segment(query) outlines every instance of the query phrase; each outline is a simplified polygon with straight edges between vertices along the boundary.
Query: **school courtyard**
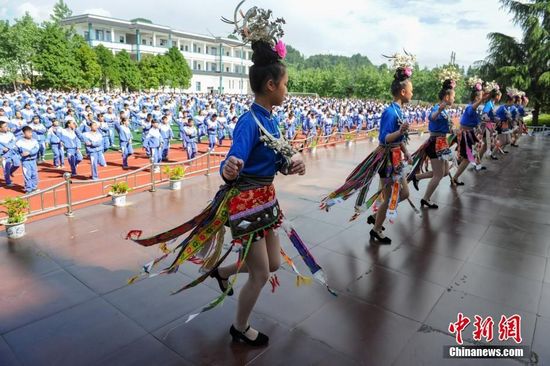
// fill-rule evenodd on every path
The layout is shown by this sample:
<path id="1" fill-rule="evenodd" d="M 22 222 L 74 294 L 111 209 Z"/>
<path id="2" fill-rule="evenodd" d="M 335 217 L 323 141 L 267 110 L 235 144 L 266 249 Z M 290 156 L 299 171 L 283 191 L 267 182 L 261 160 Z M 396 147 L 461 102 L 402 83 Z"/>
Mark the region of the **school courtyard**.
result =
<path id="1" fill-rule="evenodd" d="M 350 146 L 341 145 L 304 154 L 308 171 L 304 177 L 278 176 L 276 186 L 281 206 L 327 274 L 330 286 L 337 292 L 336 298 L 318 283 L 297 287 L 295 276 L 287 267 L 277 271 L 280 286 L 273 291 L 268 282 L 252 314 L 251 325 L 270 336 L 269 347 L 256 349 L 232 342 L 228 331 L 234 317 L 239 289 L 246 280 L 246 275 L 239 275 L 236 294 L 222 305 L 185 324 L 186 317 L 220 294 L 216 281 L 209 279 L 195 288 L 176 295 L 169 294 L 199 276 L 198 267 L 188 262 L 176 274 L 159 276 L 127 286 L 127 280 L 161 252 L 157 247 L 145 248 L 124 239 L 130 229 L 142 229 L 146 235 L 175 226 L 197 214 L 213 196 L 222 182 L 218 174 L 184 180 L 182 191 L 170 191 L 165 185 L 152 192 L 130 194 L 126 208 L 103 203 L 75 210 L 74 218 L 61 214 L 29 223 L 25 238 L 9 241 L 3 231 L 0 235 L 0 365 L 295 365 L 550 365 L 550 195 L 550 172 L 549 137 L 522 137 L 518 148 L 498 161 L 487 162 L 487 172 L 466 172 L 462 178 L 466 184 L 453 190 L 445 177 L 433 197 L 440 209 L 416 214 L 407 202 L 400 204 L 395 224 L 385 223 L 387 235 L 394 241 L 390 246 L 370 243 L 365 215 L 350 223 L 354 202 L 353 198 L 327 212 L 319 211 L 319 199 L 340 184 L 347 175 L 376 145 L 369 141 L 360 141 Z M 481 339 L 481 344 L 526 346 L 523 359 L 444 359 L 444 346 L 457 346 L 456 335 L 448 326 L 458 322 L 459 312 L 472 321 L 462 332 L 464 346 L 474 344 L 475 315 L 494 321 L 494 340 Z M 519 335 L 507 334 L 506 340 L 499 340 L 500 332 L 519 316 Z M 427 182 L 422 180 L 419 193 L 411 186 L 411 200 L 418 206 Z M 283 232 L 279 234 L 286 253 L 298 255 Z M 413 137 L 409 148 L 412 152 L 425 138 Z M 305 266 L 297 259 L 301 271 L 307 275 Z"/>

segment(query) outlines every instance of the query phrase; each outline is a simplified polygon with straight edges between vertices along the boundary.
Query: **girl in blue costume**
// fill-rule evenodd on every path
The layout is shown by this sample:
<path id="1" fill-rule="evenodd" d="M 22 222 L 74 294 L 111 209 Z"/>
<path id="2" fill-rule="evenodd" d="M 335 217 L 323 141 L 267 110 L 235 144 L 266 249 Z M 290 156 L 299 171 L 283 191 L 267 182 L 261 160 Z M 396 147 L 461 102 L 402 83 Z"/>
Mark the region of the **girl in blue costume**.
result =
<path id="1" fill-rule="evenodd" d="M 234 130 L 234 141 L 225 161 L 221 164 L 220 173 L 225 183 L 205 210 L 193 219 L 171 230 L 146 239 L 140 239 L 141 231 L 133 230 L 127 237 L 144 246 L 160 244 L 165 254 L 144 266 L 143 274 L 149 277 L 152 268 L 169 254 L 178 251 L 177 257 L 171 265 L 159 274 L 177 272 L 179 265 L 188 260 L 201 264 L 204 274 L 177 292 L 193 287 L 210 277 L 215 278 L 223 294 L 203 308 L 199 313 L 190 315 L 189 320 L 223 302 L 225 296 L 231 296 L 237 273 L 246 272 L 250 275 L 240 293 L 235 320 L 230 328 L 230 333 L 234 341 L 241 341 L 252 346 L 264 346 L 268 344 L 269 337 L 249 326 L 249 317 L 270 274 L 280 267 L 281 255 L 298 276 L 299 281 L 304 279 L 297 270 L 289 256 L 281 249 L 279 239 L 274 230 L 282 224 L 289 237 L 315 278 L 325 286 L 326 280 L 322 271 L 290 224 L 285 221 L 276 196 L 273 183 L 276 173 L 305 175 L 305 166 L 303 160 L 280 133 L 272 114 L 272 108 L 282 104 L 287 94 L 288 73 L 282 61 L 287 52 L 283 42 L 274 38 L 283 36 L 281 26 L 283 19 L 270 20 L 271 12 L 255 7 L 244 14 L 244 23 L 248 27 L 240 27 L 236 19 L 239 13 L 237 8 L 234 22 L 224 21 L 234 24 L 246 43 L 250 41 L 253 53 L 249 76 L 251 88 L 255 95 L 255 101 L 248 112 L 241 116 Z M 237 263 L 225 267 L 220 266 L 236 244 L 241 244 L 240 256 Z M 233 237 L 232 245 L 222 257 L 224 225 L 229 226 Z M 190 231 L 181 244 L 170 250 L 165 245 Z"/>
<path id="2" fill-rule="evenodd" d="M 499 106 L 496 112 L 497 122 L 497 137 L 499 145 L 499 151 L 505 154 L 510 153 L 506 150 L 504 150 L 505 146 L 511 143 L 512 122 L 513 122 L 512 114 L 513 102 L 513 95 L 506 93 L 506 103 Z"/>
<path id="3" fill-rule="evenodd" d="M 332 206 L 347 199 L 355 193 L 359 192 L 356 202 L 354 219 L 369 208 L 380 195 L 382 199 L 376 215 L 370 215 L 366 222 L 375 225 L 370 232 L 370 238 L 384 244 L 391 244 L 391 239 L 383 234 L 383 225 L 388 209 L 392 219 L 397 213 L 397 203 L 408 198 L 409 194 L 405 171 L 405 161 L 412 162 L 406 147 L 406 140 L 409 124 L 405 122 L 402 111 L 402 106 L 411 101 L 413 94 L 413 86 L 411 80 L 412 70 L 409 66 L 404 67 L 400 66 L 396 70 L 391 87 L 391 91 L 394 100 L 382 113 L 379 136 L 379 147 L 374 151 L 361 163 L 352 172 L 341 187 L 327 195 L 322 201 L 321 208 L 328 210 Z M 370 184 L 377 173 L 380 177 L 380 190 L 366 201 L 366 197 Z"/>
<path id="4" fill-rule="evenodd" d="M 495 147 L 494 138 L 496 123 L 495 105 L 499 103 L 502 94 L 499 89 L 495 88 L 489 91 L 490 95 L 490 99 L 484 106 L 482 114 L 481 132 L 482 132 L 483 143 L 479 155 L 481 160 L 487 151 L 490 151 L 490 157 L 494 160 L 498 160 L 494 153 L 493 147 Z"/>
<path id="5" fill-rule="evenodd" d="M 428 116 L 430 137 L 413 155 L 414 167 L 409 177 L 410 177 L 416 190 L 419 190 L 417 182 L 423 179 L 431 178 L 421 202 L 422 207 L 426 206 L 431 209 L 437 209 L 438 205 L 430 201 L 431 197 L 440 183 L 441 179 L 449 174 L 449 161 L 452 160 L 452 154 L 447 139 L 447 134 L 452 133 L 452 123 L 451 118 L 445 109 L 452 105 L 455 99 L 455 91 L 456 81 L 448 79 L 445 80 L 439 93 L 440 104 L 435 105 Z M 426 159 L 430 159 L 431 171 L 422 173 L 418 173 L 425 164 Z"/>
<path id="6" fill-rule="evenodd" d="M 476 164 L 473 148 L 478 141 L 478 140 L 475 134 L 475 128 L 477 128 L 480 122 L 480 118 L 477 112 L 477 108 L 490 97 L 490 93 L 484 95 L 481 87 L 476 85 L 472 89 L 470 97 L 470 103 L 466 108 L 461 118 L 460 125 L 460 130 L 458 136 L 457 135 L 458 145 L 457 150 L 459 154 L 459 165 L 452 180 L 454 186 L 461 186 L 465 183 L 458 181 L 458 179 L 468 166 L 471 163 Z"/>

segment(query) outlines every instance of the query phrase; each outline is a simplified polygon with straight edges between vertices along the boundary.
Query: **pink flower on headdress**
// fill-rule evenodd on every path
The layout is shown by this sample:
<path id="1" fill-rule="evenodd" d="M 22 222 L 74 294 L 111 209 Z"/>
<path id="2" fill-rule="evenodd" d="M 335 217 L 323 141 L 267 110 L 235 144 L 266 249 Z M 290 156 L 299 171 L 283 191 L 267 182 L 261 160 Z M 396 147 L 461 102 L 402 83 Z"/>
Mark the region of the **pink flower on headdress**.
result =
<path id="1" fill-rule="evenodd" d="M 276 44 L 274 48 L 274 51 L 277 52 L 277 53 L 281 59 L 284 59 L 286 57 L 287 51 L 285 43 L 281 40 L 279 40 Z"/>
<path id="2" fill-rule="evenodd" d="M 452 89 L 454 89 L 456 86 L 456 81 L 455 80 L 451 80 L 451 84 L 450 84 Z"/>
<path id="3" fill-rule="evenodd" d="M 406 67 L 405 69 L 404 67 L 404 73 L 407 77 L 411 77 L 412 75 L 412 69 L 410 67 Z"/>
<path id="4" fill-rule="evenodd" d="M 481 91 L 482 90 L 482 86 L 481 83 L 477 83 L 475 86 L 475 87 L 477 91 Z"/>

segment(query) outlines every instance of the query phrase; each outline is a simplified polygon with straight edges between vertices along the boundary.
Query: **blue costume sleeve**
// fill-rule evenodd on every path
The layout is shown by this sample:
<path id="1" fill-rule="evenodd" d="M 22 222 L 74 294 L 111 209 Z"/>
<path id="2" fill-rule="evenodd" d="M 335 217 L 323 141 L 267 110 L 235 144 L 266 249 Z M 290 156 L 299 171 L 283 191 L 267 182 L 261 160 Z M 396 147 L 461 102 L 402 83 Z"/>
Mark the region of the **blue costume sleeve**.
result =
<path id="1" fill-rule="evenodd" d="M 396 117 L 394 113 L 390 108 L 386 108 L 382 114 L 380 123 L 379 142 L 382 144 L 386 144 L 386 136 L 391 133 L 392 133 L 398 130 L 397 124 Z"/>
<path id="2" fill-rule="evenodd" d="M 239 120 L 235 128 L 233 137 L 234 137 L 233 143 L 227 155 L 227 157 L 220 166 L 220 174 L 222 174 L 225 161 L 232 156 L 242 160 L 245 164 L 249 157 L 251 151 L 254 145 L 259 138 L 259 131 L 257 126 L 251 115 L 249 118 L 243 116 Z"/>

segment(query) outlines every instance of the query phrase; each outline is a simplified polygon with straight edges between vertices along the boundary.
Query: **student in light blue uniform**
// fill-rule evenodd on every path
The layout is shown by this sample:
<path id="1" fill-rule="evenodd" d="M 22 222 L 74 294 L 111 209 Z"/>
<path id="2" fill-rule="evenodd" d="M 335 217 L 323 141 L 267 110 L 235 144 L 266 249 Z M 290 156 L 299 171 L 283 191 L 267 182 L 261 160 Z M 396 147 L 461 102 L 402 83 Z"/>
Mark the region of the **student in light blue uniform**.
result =
<path id="1" fill-rule="evenodd" d="M 128 169 L 128 157 L 134 153 L 132 143 L 133 136 L 129 126 L 129 122 L 127 118 L 123 117 L 120 124 L 118 128 L 119 133 L 121 152 L 122 152 L 123 166 L 122 164 L 123 169 Z"/>
<path id="2" fill-rule="evenodd" d="M 86 114 L 85 118 L 75 132 L 80 139 L 83 144 L 85 141 L 83 134 L 87 132 L 91 131 L 91 124 L 94 122 L 93 117 L 93 113 L 89 113 L 87 114 Z"/>
<path id="3" fill-rule="evenodd" d="M 146 137 L 148 134 L 153 124 L 153 122 L 157 122 L 153 119 L 153 115 L 149 113 L 147 115 L 145 120 L 141 122 L 141 127 L 142 131 L 141 140 L 147 156 L 150 157 L 151 155 L 150 149 L 146 146 L 145 141 Z"/>
<path id="4" fill-rule="evenodd" d="M 162 159 L 162 152 L 163 140 L 159 128 L 157 120 L 153 120 L 150 128 L 146 137 L 145 136 L 144 145 L 149 151 L 153 160 L 153 163 L 157 164 L 161 163 Z M 157 167 L 156 169 L 158 171 Z"/>
<path id="5" fill-rule="evenodd" d="M 163 141 L 162 154 L 162 161 L 168 161 L 168 157 L 170 148 L 170 141 L 174 138 L 174 134 L 171 126 L 169 122 L 168 116 L 164 115 L 161 119 L 161 123 L 159 127 L 160 133 Z"/>
<path id="6" fill-rule="evenodd" d="M 8 126 L 11 132 L 15 135 L 16 139 L 22 138 L 22 128 L 26 126 L 28 124 L 27 123 L 23 118 L 20 110 L 15 112 L 15 117 L 9 122 Z"/>
<path id="7" fill-rule="evenodd" d="M 13 186 L 11 179 L 14 173 L 20 165 L 20 156 L 17 149 L 16 144 L 16 139 L 14 134 L 10 132 L 8 127 L 8 123 L 4 121 L 0 121 L 0 158 L 2 165 L 4 176 L 5 183 L 9 187 Z"/>
<path id="8" fill-rule="evenodd" d="M 29 126 L 25 126 L 22 131 L 24 137 L 16 142 L 16 147 L 20 155 L 23 172 L 25 191 L 27 194 L 37 190 L 39 181 L 38 176 L 37 163 L 36 161 L 38 153 L 40 149 L 38 142 L 33 137 L 33 129 Z"/>
<path id="9" fill-rule="evenodd" d="M 113 112 L 113 107 L 109 106 L 107 109 L 107 111 L 104 115 L 104 119 L 108 126 L 109 130 L 108 139 L 109 137 L 109 146 L 111 147 L 115 147 L 115 131 L 117 131 L 118 121 L 117 115 Z"/>
<path id="10" fill-rule="evenodd" d="M 53 153 L 53 164 L 55 168 L 62 168 L 64 164 L 64 151 L 60 137 L 56 133 L 57 130 L 61 128 L 59 126 L 59 122 L 56 118 L 52 120 L 52 125 L 48 131 L 46 137 L 46 144 L 49 145 Z"/>
<path id="11" fill-rule="evenodd" d="M 106 163 L 104 156 L 103 150 L 104 142 L 104 138 L 102 134 L 99 130 L 98 122 L 94 121 L 90 127 L 90 131 L 83 133 L 84 140 L 87 153 L 90 159 L 92 179 L 95 180 L 99 179 L 98 169 L 98 165 L 105 167 Z"/>
<path id="12" fill-rule="evenodd" d="M 235 115 L 233 115 L 230 120 L 227 126 L 227 128 L 228 136 L 231 141 L 232 144 L 233 142 L 233 138 L 234 130 L 235 130 L 238 119 L 239 118 Z"/>
<path id="13" fill-rule="evenodd" d="M 209 148 L 212 152 L 214 150 L 216 143 L 217 134 L 218 128 L 217 115 L 213 114 L 210 119 L 209 118 L 206 122 L 208 135 L 209 143 Z"/>
<path id="14" fill-rule="evenodd" d="M 107 122 L 105 121 L 104 116 L 101 112 L 97 118 L 99 119 L 97 120 L 98 126 L 98 130 L 101 134 L 103 137 L 103 150 L 104 152 L 108 151 L 111 146 L 110 141 L 110 128 Z"/>
<path id="15" fill-rule="evenodd" d="M 223 145 L 223 140 L 225 139 L 227 127 L 227 120 L 225 116 L 223 111 L 222 111 L 217 119 L 218 125 L 217 133 L 218 135 L 218 145 L 221 146 Z"/>
<path id="16" fill-rule="evenodd" d="M 44 160 L 44 156 L 46 148 L 45 143 L 47 130 L 45 126 L 40 122 L 40 118 L 35 115 L 32 120 L 32 122 L 29 126 L 33 131 L 33 137 L 37 142 L 39 146 L 39 151 L 37 157 L 37 162 L 41 164 Z"/>
<path id="17" fill-rule="evenodd" d="M 76 123 L 73 119 L 66 122 L 66 129 L 59 129 L 54 132 L 60 138 L 67 155 L 67 159 L 69 163 L 71 171 L 71 175 L 74 177 L 77 173 L 77 166 L 83 159 L 80 149 L 82 144 L 82 139 L 78 136 L 77 131 Z"/>
<path id="18" fill-rule="evenodd" d="M 193 118 L 188 118 L 187 124 L 184 128 L 184 136 L 185 146 L 187 154 L 187 159 L 192 159 L 196 156 L 197 152 L 198 134 L 197 128 L 194 126 L 194 122 Z"/>
<path id="19" fill-rule="evenodd" d="M 287 140 L 293 140 L 296 134 L 296 117 L 295 117 L 293 112 L 291 111 L 288 116 L 285 120 L 284 124 L 285 132 L 285 136 Z"/>
<path id="20" fill-rule="evenodd" d="M 35 113 L 31 108 L 31 107 L 29 103 L 26 103 L 23 110 L 21 110 L 21 112 L 23 119 L 28 123 L 26 124 L 30 124 L 35 114 Z"/>

